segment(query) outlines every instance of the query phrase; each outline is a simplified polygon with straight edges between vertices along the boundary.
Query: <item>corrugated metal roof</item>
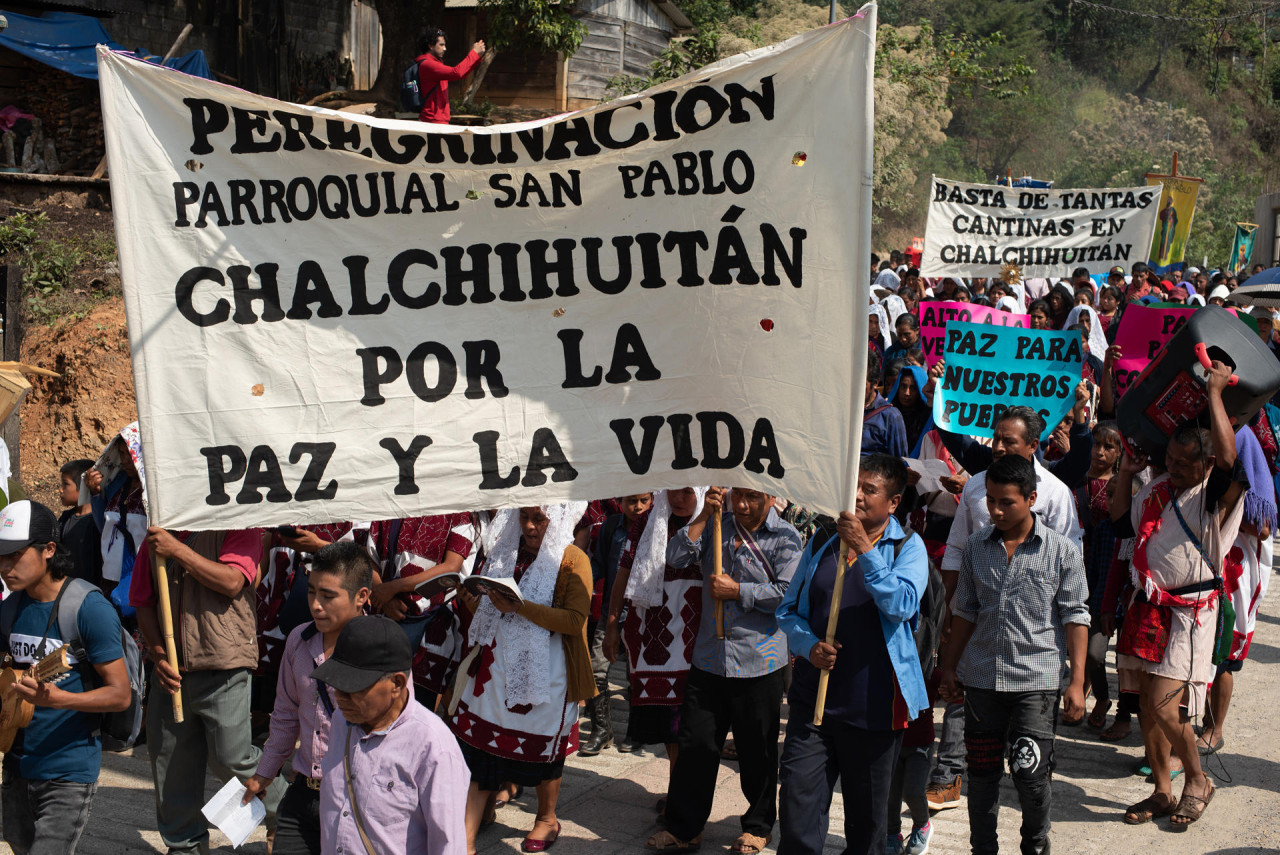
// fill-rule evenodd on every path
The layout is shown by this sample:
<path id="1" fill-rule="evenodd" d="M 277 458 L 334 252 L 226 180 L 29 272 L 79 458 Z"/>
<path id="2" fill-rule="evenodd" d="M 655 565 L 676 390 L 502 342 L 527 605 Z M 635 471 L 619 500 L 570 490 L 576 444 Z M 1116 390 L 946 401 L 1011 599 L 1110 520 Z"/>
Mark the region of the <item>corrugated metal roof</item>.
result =
<path id="1" fill-rule="evenodd" d="M 75 13 L 100 18 L 108 18 L 123 14 L 123 10 L 100 8 L 93 8 L 86 5 L 68 0 L 25 0 L 25 2 L 10 2 L 0 3 L 0 12 L 11 11 L 21 14 L 29 14 L 42 11 L 54 11 Z"/>

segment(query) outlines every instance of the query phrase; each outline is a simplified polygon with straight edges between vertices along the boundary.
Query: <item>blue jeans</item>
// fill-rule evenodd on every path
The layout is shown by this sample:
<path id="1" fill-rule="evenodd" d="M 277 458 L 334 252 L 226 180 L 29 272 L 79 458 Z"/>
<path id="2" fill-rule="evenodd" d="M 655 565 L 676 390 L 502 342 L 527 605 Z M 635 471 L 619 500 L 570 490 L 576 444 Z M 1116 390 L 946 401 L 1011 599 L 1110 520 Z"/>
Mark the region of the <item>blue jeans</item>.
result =
<path id="1" fill-rule="evenodd" d="M 965 687 L 965 737 L 969 775 L 968 808 L 971 832 L 971 843 L 973 855 L 996 855 L 998 851 L 997 823 L 999 807 L 999 788 L 1007 758 L 1022 810 L 1021 855 L 1047 855 L 1049 848 L 1050 815 L 1057 713 L 1060 695 L 1057 691 L 1000 692 Z"/>
<path id="2" fill-rule="evenodd" d="M 936 764 L 929 783 L 950 785 L 956 777 L 965 775 L 965 724 L 964 705 L 949 703 L 945 707 L 941 733 L 938 744 Z"/>
<path id="3" fill-rule="evenodd" d="M 820 728 L 812 725 L 813 711 L 792 702 L 781 759 L 780 838 L 777 855 L 821 855 L 826 844 L 830 807 L 836 782 L 840 779 L 845 816 L 845 855 L 864 855 L 883 852 L 887 829 L 891 784 L 902 740 L 903 730 L 872 731 L 827 720 Z"/>
<path id="4" fill-rule="evenodd" d="M 71 855 L 76 849 L 87 822 L 97 783 L 80 783 L 56 780 L 46 781 L 25 779 L 5 767 L 0 797 L 3 814 L 3 838 L 16 855 Z"/>

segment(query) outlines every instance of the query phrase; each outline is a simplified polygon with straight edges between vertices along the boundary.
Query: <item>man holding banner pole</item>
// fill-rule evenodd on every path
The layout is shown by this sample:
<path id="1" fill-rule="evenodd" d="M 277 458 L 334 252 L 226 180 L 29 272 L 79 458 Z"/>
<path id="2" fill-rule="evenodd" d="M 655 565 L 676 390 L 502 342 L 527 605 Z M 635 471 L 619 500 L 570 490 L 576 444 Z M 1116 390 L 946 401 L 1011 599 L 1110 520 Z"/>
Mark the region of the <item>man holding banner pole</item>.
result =
<path id="1" fill-rule="evenodd" d="M 732 728 L 739 757 L 741 790 L 750 805 L 741 818 L 743 832 L 732 847 L 735 853 L 756 853 L 768 844 L 777 815 L 778 741 L 785 666 L 789 661 L 786 635 L 780 630 L 775 615 L 800 560 L 802 545 L 798 532 L 774 511 L 774 496 L 750 489 L 709 488 L 702 511 L 669 541 L 667 563 L 678 570 L 699 561 L 704 569 L 703 612 L 681 709 L 677 754 L 671 773 L 666 812 L 667 829 L 648 839 L 648 848 L 680 851 L 698 846 L 713 805 L 721 751 L 728 732 Z M 708 523 L 716 515 L 723 515 L 720 544 L 724 560 L 723 572 L 717 574 L 705 558 L 714 548 L 714 530 Z M 724 608 L 724 639 L 717 638 L 712 614 L 718 601 Z M 727 498 L 733 512 L 722 513 Z"/>
<path id="2" fill-rule="evenodd" d="M 172 533 L 153 525 L 135 563 L 129 596 L 156 672 L 146 710 L 149 752 L 155 789 L 158 830 L 170 853 L 208 851 L 208 829 L 203 813 L 205 772 L 211 768 L 221 783 L 234 776 L 244 782 L 254 775 L 262 751 L 251 743 L 250 712 L 250 676 L 258 661 L 254 583 L 262 551 L 262 536 L 254 530 Z M 152 574 L 152 558 L 166 562 L 180 670 L 170 667 L 157 613 L 158 592 Z M 286 781 L 278 777 L 261 795 L 267 811 L 268 830 L 274 832 L 276 807 L 284 793 Z M 168 695 L 182 693 L 184 718 L 177 722 Z"/>
<path id="3" fill-rule="evenodd" d="M 829 809 L 837 778 L 844 796 L 846 853 L 878 852 L 886 837 L 891 782 L 906 725 L 929 705 L 913 631 L 929 576 L 928 556 L 920 536 L 904 531 L 893 515 L 907 486 L 908 468 L 898 457 L 878 453 L 862 459 L 855 513 L 841 512 L 837 535 L 811 552 L 796 575 L 777 613 L 795 660 L 795 676 L 788 694 L 790 710 L 781 763 L 781 834 L 778 855 L 820 855 L 826 843 Z M 821 673 L 830 672 L 823 724 L 813 722 Z M 846 563 L 846 580 L 836 605 L 835 578 L 842 553 L 856 563 Z M 823 641 L 832 609 L 840 614 L 834 642 Z M 927 841 L 928 826 L 912 830 Z"/>

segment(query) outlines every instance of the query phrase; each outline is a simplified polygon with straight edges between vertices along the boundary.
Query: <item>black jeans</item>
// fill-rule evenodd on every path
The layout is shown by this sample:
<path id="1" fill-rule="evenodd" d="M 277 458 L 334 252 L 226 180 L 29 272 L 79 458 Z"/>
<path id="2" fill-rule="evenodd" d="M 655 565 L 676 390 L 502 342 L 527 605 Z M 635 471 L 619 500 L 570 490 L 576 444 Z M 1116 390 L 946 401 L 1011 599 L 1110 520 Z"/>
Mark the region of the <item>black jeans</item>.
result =
<path id="1" fill-rule="evenodd" d="M 308 788 L 305 779 L 299 776 L 288 786 L 277 810 L 277 824 L 273 850 L 274 855 L 318 855 L 321 851 L 320 832 L 319 791 Z"/>
<path id="2" fill-rule="evenodd" d="M 998 851 L 997 821 L 999 806 L 999 785 L 1003 775 L 1006 755 L 1022 808 L 1021 847 L 1022 855 L 1044 855 L 1049 852 L 1051 774 L 1054 764 L 1053 750 L 1060 693 L 1056 691 L 1000 692 L 965 687 L 965 739 L 969 777 L 968 808 L 971 832 L 971 843 L 973 855 L 995 855 Z"/>
<path id="3" fill-rule="evenodd" d="M 732 728 L 739 759 L 741 789 L 750 806 L 740 819 L 743 832 L 768 838 L 777 818 L 778 746 L 783 679 L 782 671 L 752 678 L 728 678 L 711 674 L 692 667 L 685 691 L 678 737 L 679 752 L 671 776 L 666 813 L 667 829 L 677 838 L 686 842 L 701 834 L 712 809 L 721 753 L 728 731 Z"/>
<path id="4" fill-rule="evenodd" d="M 70 855 L 74 853 L 87 823 L 97 783 L 79 783 L 55 780 L 48 781 L 24 779 L 7 768 L 3 772 L 3 784 L 0 790 L 0 805 L 3 811 L 3 838 L 16 855 Z"/>
<path id="5" fill-rule="evenodd" d="M 845 855 L 878 855 L 885 850 L 891 783 L 903 736 L 902 730 L 873 731 L 829 721 L 817 728 L 812 724 L 813 710 L 792 702 L 781 760 L 781 835 L 777 855 L 821 855 L 826 844 L 830 807 L 837 779 L 841 784 L 844 812 Z"/>

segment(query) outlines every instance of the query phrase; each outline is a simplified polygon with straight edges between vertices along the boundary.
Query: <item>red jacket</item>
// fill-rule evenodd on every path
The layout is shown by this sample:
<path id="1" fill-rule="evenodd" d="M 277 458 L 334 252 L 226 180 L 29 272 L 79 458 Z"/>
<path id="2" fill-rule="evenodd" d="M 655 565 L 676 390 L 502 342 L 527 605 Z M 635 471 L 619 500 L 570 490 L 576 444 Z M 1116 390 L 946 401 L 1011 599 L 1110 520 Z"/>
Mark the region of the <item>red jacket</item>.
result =
<path id="1" fill-rule="evenodd" d="M 447 82 L 460 80 L 466 76 L 481 58 L 473 49 L 457 66 L 449 67 L 428 53 L 418 57 L 419 85 L 424 104 L 419 115 L 419 121 L 444 124 L 448 124 L 451 116 Z"/>

